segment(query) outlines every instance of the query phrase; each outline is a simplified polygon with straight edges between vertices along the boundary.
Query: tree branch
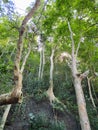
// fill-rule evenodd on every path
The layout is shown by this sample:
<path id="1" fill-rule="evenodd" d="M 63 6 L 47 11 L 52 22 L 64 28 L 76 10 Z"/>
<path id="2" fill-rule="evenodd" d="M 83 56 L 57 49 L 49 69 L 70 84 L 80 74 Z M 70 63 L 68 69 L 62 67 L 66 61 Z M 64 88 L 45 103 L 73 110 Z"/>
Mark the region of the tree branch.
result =
<path id="1" fill-rule="evenodd" d="M 77 70 L 76 60 L 75 51 L 75 45 L 73 37 L 73 33 L 69 22 L 68 23 L 68 27 L 70 32 L 70 36 L 72 44 L 72 67 L 71 68 L 73 76 L 74 78 L 76 76 Z"/>
<path id="2" fill-rule="evenodd" d="M 70 36 L 72 43 L 72 57 L 74 57 L 75 50 L 75 46 L 73 37 L 73 33 L 69 22 L 68 23 L 68 27 L 70 32 Z"/>
<path id="3" fill-rule="evenodd" d="M 75 53 L 76 58 L 77 58 L 80 46 L 81 42 L 81 38 L 80 38 L 76 51 L 76 55 Z"/>
<path id="4" fill-rule="evenodd" d="M 23 73 L 26 62 L 28 58 L 31 51 L 31 47 L 29 43 L 28 51 L 27 54 L 26 54 L 24 59 L 23 62 L 22 66 L 20 71 L 22 72 L 20 73 Z"/>
<path id="5" fill-rule="evenodd" d="M 80 74 L 80 78 L 82 79 L 87 77 L 89 73 L 89 70 L 86 71 L 82 74 Z"/>
<path id="6" fill-rule="evenodd" d="M 94 100 L 92 95 L 91 88 L 90 81 L 92 77 L 90 78 L 87 77 L 88 84 L 89 90 L 89 92 L 90 98 L 94 108 L 96 109 L 96 104 L 95 106 Z"/>

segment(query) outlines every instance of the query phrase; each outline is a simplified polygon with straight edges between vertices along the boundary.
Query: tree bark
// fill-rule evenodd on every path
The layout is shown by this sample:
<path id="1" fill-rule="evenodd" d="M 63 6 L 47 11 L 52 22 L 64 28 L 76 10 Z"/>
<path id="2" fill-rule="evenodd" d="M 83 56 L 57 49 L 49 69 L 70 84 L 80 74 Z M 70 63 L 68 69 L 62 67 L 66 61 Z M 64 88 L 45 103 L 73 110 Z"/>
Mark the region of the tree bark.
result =
<path id="1" fill-rule="evenodd" d="M 96 107 L 93 97 L 91 90 L 91 88 L 90 81 L 92 77 L 90 78 L 87 77 L 88 85 L 89 90 L 89 94 L 92 104 L 96 111 Z"/>
<path id="2" fill-rule="evenodd" d="M 22 22 L 21 26 L 20 27 L 19 34 L 19 38 L 17 44 L 17 50 L 15 60 L 14 72 L 14 76 L 15 86 L 11 93 L 7 94 L 5 95 L 7 96 L 1 95 L 0 98 L 0 105 L 10 104 L 14 103 L 21 102 L 22 96 L 22 79 L 23 79 L 21 70 L 20 65 L 21 58 L 23 47 L 23 38 L 25 30 L 26 25 L 27 23 L 32 17 L 35 11 L 39 6 L 40 4 L 40 0 L 36 0 L 35 4 L 29 13 L 27 14 Z"/>
<path id="3" fill-rule="evenodd" d="M 39 35 L 40 39 L 39 41 L 40 45 L 39 43 L 39 49 L 41 49 L 40 52 L 40 60 L 39 71 L 38 78 L 39 80 L 43 78 L 44 67 L 45 63 L 45 57 L 44 52 L 45 46 L 43 42 L 43 40 L 41 34 Z"/>
<path id="4" fill-rule="evenodd" d="M 50 85 L 47 91 L 47 94 L 49 98 L 51 104 L 56 98 L 53 91 L 53 75 L 54 65 L 53 61 L 54 53 L 54 49 L 52 49 L 52 52 L 50 58 Z"/>
<path id="5" fill-rule="evenodd" d="M 9 113 L 11 107 L 11 103 L 10 105 L 7 105 L 4 113 L 1 121 L 0 130 L 3 130 L 6 122 L 7 117 Z"/>
<path id="6" fill-rule="evenodd" d="M 41 79 L 42 67 L 43 62 L 42 59 L 43 61 L 42 53 L 42 49 L 40 52 L 40 61 L 39 70 L 38 79 L 40 80 Z"/>
<path id="7" fill-rule="evenodd" d="M 79 114 L 80 120 L 80 122 L 82 130 L 91 130 L 88 116 L 86 108 L 86 104 L 83 92 L 81 83 L 81 79 L 80 78 L 76 76 L 75 78 L 74 76 L 74 84 L 76 95 L 78 107 Z"/>
<path id="8" fill-rule="evenodd" d="M 45 50 L 45 46 L 43 45 L 42 54 L 43 62 L 42 69 L 41 78 L 42 80 L 44 72 L 45 60 L 45 56 L 44 52 Z"/>
<path id="9" fill-rule="evenodd" d="M 76 63 L 77 54 L 77 52 L 75 56 L 75 48 L 74 44 L 73 33 L 71 29 L 70 23 L 68 21 L 69 32 L 70 30 L 70 35 L 72 43 L 72 65 L 71 69 L 73 77 L 74 86 L 75 88 L 76 96 L 78 107 L 79 114 L 80 120 L 80 122 L 82 130 L 91 130 L 90 124 L 86 108 L 86 104 L 83 91 L 81 83 L 81 80 L 86 76 L 87 76 L 88 73 L 85 74 L 84 72 L 82 75 L 78 76 L 77 74 L 79 73 L 77 69 L 77 63 L 76 65 L 77 61 Z"/>

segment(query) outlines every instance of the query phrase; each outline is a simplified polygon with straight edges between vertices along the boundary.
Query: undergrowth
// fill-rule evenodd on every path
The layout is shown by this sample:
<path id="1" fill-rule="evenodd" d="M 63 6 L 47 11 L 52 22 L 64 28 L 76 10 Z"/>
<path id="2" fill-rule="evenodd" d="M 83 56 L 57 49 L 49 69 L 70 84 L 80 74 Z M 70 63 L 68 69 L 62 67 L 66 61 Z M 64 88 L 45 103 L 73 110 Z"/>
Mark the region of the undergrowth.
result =
<path id="1" fill-rule="evenodd" d="M 30 116 L 30 126 L 29 130 L 66 130 L 66 126 L 65 126 L 64 122 L 57 121 L 53 121 L 48 119 L 47 118 L 43 113 L 43 115 L 39 115 L 35 116 L 32 114 L 28 115 Z"/>

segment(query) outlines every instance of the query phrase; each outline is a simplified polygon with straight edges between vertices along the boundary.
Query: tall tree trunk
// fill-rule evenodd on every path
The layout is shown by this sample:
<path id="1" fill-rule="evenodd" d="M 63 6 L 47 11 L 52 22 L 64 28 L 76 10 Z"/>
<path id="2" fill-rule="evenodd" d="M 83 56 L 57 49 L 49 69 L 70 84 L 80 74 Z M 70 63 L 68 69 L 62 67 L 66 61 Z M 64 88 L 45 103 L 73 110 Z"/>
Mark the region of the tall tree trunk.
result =
<path id="1" fill-rule="evenodd" d="M 40 33 L 38 43 L 38 47 L 40 51 L 40 60 L 39 71 L 38 78 L 39 80 L 43 78 L 44 67 L 45 63 L 45 57 L 44 52 L 45 46 L 43 42 L 43 40 L 41 35 Z"/>
<path id="2" fill-rule="evenodd" d="M 69 32 L 70 30 L 70 35 L 72 43 L 72 67 L 71 67 L 73 78 L 74 84 L 76 95 L 77 102 L 78 106 L 79 115 L 80 119 L 80 122 L 82 130 L 91 130 L 91 129 L 88 116 L 86 108 L 86 104 L 84 96 L 82 87 L 81 82 L 82 79 L 86 76 L 87 76 L 86 73 L 84 73 L 80 75 L 77 75 L 80 73 L 78 73 L 76 61 L 77 51 L 76 52 L 76 56 L 75 53 L 75 48 L 74 44 L 73 33 L 71 29 L 70 23 L 68 21 Z"/>
<path id="3" fill-rule="evenodd" d="M 42 55 L 43 62 L 42 66 L 41 79 L 43 78 L 44 69 L 45 63 L 45 56 L 44 52 L 45 50 L 45 46 L 43 44 Z"/>
<path id="4" fill-rule="evenodd" d="M 50 58 L 50 85 L 48 91 L 47 89 L 47 94 L 49 98 L 51 104 L 56 98 L 53 91 L 53 75 L 54 65 L 53 61 L 54 53 L 54 49 L 52 49 L 52 52 Z"/>
<path id="5" fill-rule="evenodd" d="M 42 49 L 40 52 L 40 60 L 39 69 L 38 80 L 42 79 L 41 78 L 42 68 L 42 62 L 43 64 L 42 59 L 43 59 L 42 54 Z"/>
<path id="6" fill-rule="evenodd" d="M 20 64 L 21 58 L 23 47 L 23 38 L 25 30 L 26 25 L 27 23 L 32 17 L 35 11 L 39 6 L 40 4 L 40 0 L 36 0 L 35 4 L 28 14 L 27 14 L 22 22 L 21 26 L 20 27 L 19 34 L 19 38 L 17 44 L 17 49 L 15 61 L 14 71 L 14 75 L 15 87 L 12 91 L 11 93 L 1 95 L 0 98 L 0 105 L 9 104 L 20 102 L 21 102 L 22 94 L 22 74 Z"/>

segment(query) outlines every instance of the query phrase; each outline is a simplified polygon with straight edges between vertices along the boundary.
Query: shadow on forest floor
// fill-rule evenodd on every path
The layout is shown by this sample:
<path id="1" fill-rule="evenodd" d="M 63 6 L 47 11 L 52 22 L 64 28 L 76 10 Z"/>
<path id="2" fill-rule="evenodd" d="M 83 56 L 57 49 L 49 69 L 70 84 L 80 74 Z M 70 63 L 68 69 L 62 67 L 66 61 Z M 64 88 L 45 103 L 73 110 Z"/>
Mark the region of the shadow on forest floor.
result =
<path id="1" fill-rule="evenodd" d="M 52 122 L 55 121 L 63 122 L 65 124 L 66 128 L 65 130 L 80 130 L 79 124 L 78 124 L 76 120 L 73 116 L 73 115 L 67 112 L 66 111 L 66 110 L 62 112 L 62 111 L 57 110 L 53 109 L 49 102 L 50 101 L 44 100 L 39 102 L 32 98 L 28 98 L 30 99 L 27 99 L 21 104 L 12 105 L 12 107 L 8 116 L 7 123 L 6 121 L 5 129 L 3 130 L 35 130 L 34 128 L 30 129 L 30 118 L 33 118 L 34 116 L 41 115 L 46 117 L 45 120 L 46 122 L 46 119 Z M 45 130 L 49 130 L 51 129 L 45 128 Z M 40 129 L 42 130 L 44 130 L 44 128 Z M 39 129 L 35 129 L 38 130 L 39 130 Z"/>

